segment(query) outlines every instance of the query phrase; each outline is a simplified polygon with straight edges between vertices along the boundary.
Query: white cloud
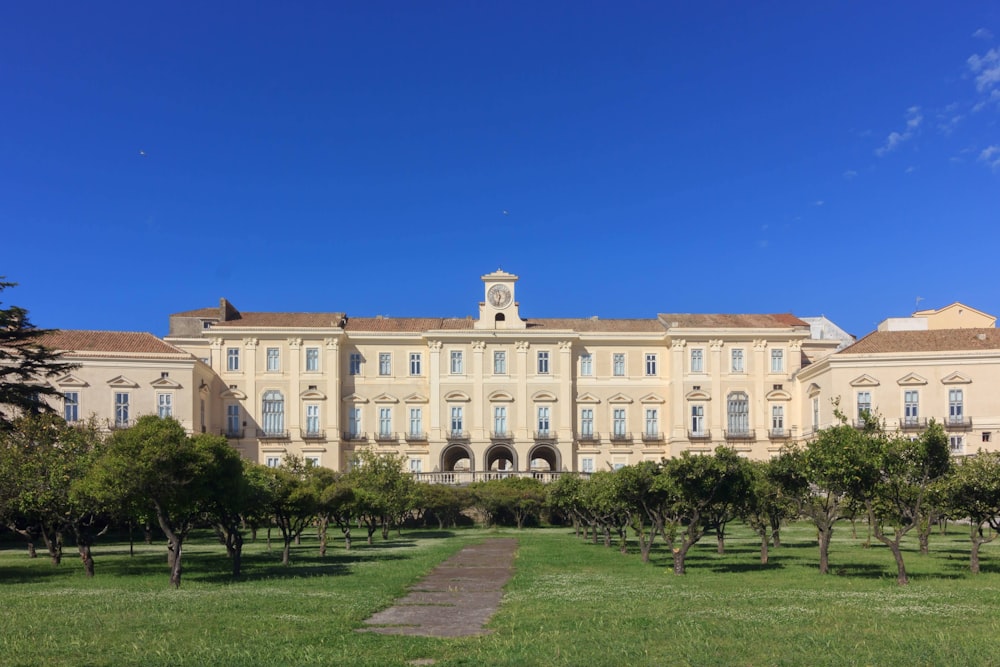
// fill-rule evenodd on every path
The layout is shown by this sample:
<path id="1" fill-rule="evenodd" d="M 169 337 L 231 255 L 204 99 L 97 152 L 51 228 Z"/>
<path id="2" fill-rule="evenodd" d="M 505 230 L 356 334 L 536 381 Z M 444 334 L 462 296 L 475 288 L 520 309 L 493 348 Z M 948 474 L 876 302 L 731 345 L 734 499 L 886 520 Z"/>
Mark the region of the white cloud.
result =
<path id="1" fill-rule="evenodd" d="M 911 165 L 907 167 L 904 171 L 904 173 L 909 174 L 915 172 L 917 168 Z"/>
<path id="2" fill-rule="evenodd" d="M 825 205 L 824 204 L 824 200 L 818 200 L 813 204 L 818 207 Z"/>
<path id="3" fill-rule="evenodd" d="M 980 152 L 978 160 L 987 164 L 994 169 L 1000 168 L 1000 145 L 991 145 Z"/>
<path id="4" fill-rule="evenodd" d="M 848 180 L 852 180 L 858 176 L 858 172 L 852 169 L 848 169 L 843 173 L 843 177 Z"/>
<path id="5" fill-rule="evenodd" d="M 980 39 L 989 40 L 993 39 L 993 33 L 989 29 L 983 28 L 978 28 L 972 35 L 972 37 Z"/>
<path id="6" fill-rule="evenodd" d="M 875 150 L 877 156 L 881 157 L 896 149 L 901 144 L 910 139 L 921 124 L 924 119 L 919 106 L 911 106 L 906 113 L 906 128 L 903 132 L 894 131 L 889 134 L 882 146 Z"/>
<path id="7" fill-rule="evenodd" d="M 976 74 L 976 84 L 978 92 L 986 92 L 992 90 L 1000 81 L 1000 50 L 993 48 L 982 55 L 974 54 L 967 59 L 967 64 L 970 70 Z"/>

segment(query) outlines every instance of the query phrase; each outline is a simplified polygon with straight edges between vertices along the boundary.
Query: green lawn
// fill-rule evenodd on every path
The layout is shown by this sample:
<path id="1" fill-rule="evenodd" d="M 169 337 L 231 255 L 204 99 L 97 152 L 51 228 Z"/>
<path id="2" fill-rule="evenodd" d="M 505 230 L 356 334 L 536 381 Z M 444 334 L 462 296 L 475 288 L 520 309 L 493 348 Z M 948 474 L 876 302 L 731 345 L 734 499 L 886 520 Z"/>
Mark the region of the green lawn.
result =
<path id="1" fill-rule="evenodd" d="M 831 576 L 818 575 L 814 530 L 803 522 L 783 531 L 783 548 L 772 550 L 770 565 L 760 566 L 755 542 L 747 530 L 734 528 L 725 556 L 717 556 L 711 535 L 690 552 L 686 577 L 669 573 L 667 552 L 655 551 L 653 563 L 577 540 L 568 529 L 431 532 L 414 531 L 345 552 L 340 541 L 324 560 L 312 538 L 293 549 L 291 567 L 281 568 L 279 544 L 269 554 L 262 540 L 247 544 L 243 580 L 230 582 L 224 550 L 206 534 L 186 548 L 182 589 L 169 589 L 164 545 L 140 546 L 132 558 L 125 543 L 99 543 L 95 550 L 98 577 L 87 581 L 71 549 L 61 566 L 53 568 L 44 556 L 29 561 L 21 545 L 9 539 L 0 545 L 0 661 L 4 665 L 405 665 L 408 661 L 433 659 L 439 665 L 941 665 L 1000 664 L 1000 649 L 993 644 L 1000 628 L 1000 547 L 984 546 L 982 575 L 968 574 L 968 544 L 964 526 L 932 539 L 930 557 L 907 551 L 911 585 L 899 588 L 890 552 L 881 546 L 866 549 L 845 524 L 837 527 L 831 551 Z M 489 636 L 464 639 L 431 639 L 354 632 L 371 613 L 387 606 L 431 568 L 465 545 L 495 534 L 520 538 L 516 570 Z"/>

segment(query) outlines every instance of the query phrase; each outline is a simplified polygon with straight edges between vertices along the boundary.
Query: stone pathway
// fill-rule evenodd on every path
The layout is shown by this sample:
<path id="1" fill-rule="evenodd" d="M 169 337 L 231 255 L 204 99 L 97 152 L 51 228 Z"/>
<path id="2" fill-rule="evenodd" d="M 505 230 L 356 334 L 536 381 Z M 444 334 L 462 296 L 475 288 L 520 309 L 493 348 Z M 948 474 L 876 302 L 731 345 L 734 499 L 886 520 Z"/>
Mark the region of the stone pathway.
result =
<path id="1" fill-rule="evenodd" d="M 359 631 L 387 634 L 457 637 L 487 634 L 491 632 L 483 627 L 496 611 L 501 601 L 502 589 L 513 573 L 513 560 L 518 540 L 511 538 L 497 538 L 466 547 L 434 569 L 428 576 L 412 587 L 408 595 L 400 599 L 391 607 L 375 614 L 364 623 L 373 626 Z"/>

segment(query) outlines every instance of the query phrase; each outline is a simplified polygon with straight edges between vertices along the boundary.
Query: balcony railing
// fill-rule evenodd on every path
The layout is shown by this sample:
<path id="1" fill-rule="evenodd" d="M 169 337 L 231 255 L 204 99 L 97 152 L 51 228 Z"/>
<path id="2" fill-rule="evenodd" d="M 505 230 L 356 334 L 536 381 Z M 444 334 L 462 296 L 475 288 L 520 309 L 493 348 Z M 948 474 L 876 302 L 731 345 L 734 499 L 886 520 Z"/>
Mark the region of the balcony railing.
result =
<path id="1" fill-rule="evenodd" d="M 375 433 L 375 438 L 376 442 L 397 442 L 398 438 L 397 434 L 393 432 L 380 432 Z"/>
<path id="2" fill-rule="evenodd" d="M 463 485 L 477 482 L 511 478 L 533 478 L 545 483 L 553 482 L 563 475 L 568 474 L 578 476 L 582 478 L 588 478 L 591 473 L 568 473 L 552 471 L 452 471 L 450 472 L 424 472 L 412 474 L 415 481 L 434 484 Z"/>
<path id="3" fill-rule="evenodd" d="M 289 439 L 290 435 L 288 431 L 270 431 L 261 429 L 257 429 L 257 439 L 272 440 Z"/>
<path id="4" fill-rule="evenodd" d="M 457 430 L 453 429 L 446 432 L 446 438 L 450 441 L 460 441 L 465 442 L 469 441 L 470 437 L 469 432 L 462 430 Z"/>
<path id="5" fill-rule="evenodd" d="M 555 440 L 556 436 L 554 431 L 547 429 L 535 431 L 533 436 L 535 441 L 550 441 Z"/>
<path id="6" fill-rule="evenodd" d="M 900 418 L 900 428 L 903 430 L 921 430 L 926 428 L 927 424 L 927 419 L 905 416 Z"/>
<path id="7" fill-rule="evenodd" d="M 109 420 L 108 426 L 110 430 L 114 430 L 127 429 L 135 424 L 135 420 L 122 419 Z"/>
<path id="8" fill-rule="evenodd" d="M 511 432 L 507 431 L 490 431 L 490 439 L 494 441 L 508 441 L 513 439 Z"/>
<path id="9" fill-rule="evenodd" d="M 342 433 L 342 440 L 350 442 L 367 441 L 367 434 L 362 432 L 347 431 Z"/>
<path id="10" fill-rule="evenodd" d="M 220 429 L 220 435 L 222 435 L 229 439 L 243 439 L 245 436 L 245 430 L 243 429 L 232 430 Z"/>
<path id="11" fill-rule="evenodd" d="M 773 428 L 768 431 L 768 436 L 770 440 L 786 440 L 791 438 L 791 434 L 788 429 L 780 428 Z"/>
<path id="12" fill-rule="evenodd" d="M 597 433 L 590 432 L 592 433 L 577 433 L 577 440 L 581 443 L 593 443 L 595 444 L 600 442 L 600 435 Z"/>
<path id="13" fill-rule="evenodd" d="M 688 440 L 711 440 L 711 432 L 708 430 L 688 430 Z"/>
<path id="14" fill-rule="evenodd" d="M 740 430 L 734 431 L 724 430 L 724 436 L 726 440 L 738 440 L 740 441 L 755 440 L 756 436 L 754 430 Z"/>
<path id="15" fill-rule="evenodd" d="M 612 443 L 628 443 L 632 442 L 632 435 L 629 433 L 613 433 L 609 436 Z"/>
<path id="16" fill-rule="evenodd" d="M 950 430 L 971 430 L 972 426 L 972 422 L 971 418 L 955 417 L 948 417 L 945 423 L 946 428 Z"/>
<path id="17" fill-rule="evenodd" d="M 419 442 L 424 443 L 428 442 L 428 437 L 427 433 L 423 432 L 406 432 L 405 437 L 406 441 L 411 442 Z"/>
<path id="18" fill-rule="evenodd" d="M 325 439 L 325 431 L 322 430 L 312 431 L 307 430 L 302 432 L 302 438 L 308 440 L 321 440 Z"/>
<path id="19" fill-rule="evenodd" d="M 660 443 L 664 441 L 664 437 L 662 433 L 656 432 L 644 432 L 642 435 L 642 441 L 648 443 Z"/>

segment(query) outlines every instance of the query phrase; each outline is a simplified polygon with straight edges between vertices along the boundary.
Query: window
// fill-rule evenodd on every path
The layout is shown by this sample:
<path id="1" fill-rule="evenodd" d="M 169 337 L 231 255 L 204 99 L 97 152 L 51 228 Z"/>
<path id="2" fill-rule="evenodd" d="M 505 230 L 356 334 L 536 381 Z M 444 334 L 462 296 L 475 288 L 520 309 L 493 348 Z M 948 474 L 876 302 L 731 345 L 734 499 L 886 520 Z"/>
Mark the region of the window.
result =
<path id="1" fill-rule="evenodd" d="M 782 349 L 771 349 L 771 373 L 780 373 L 784 372 L 784 357 Z"/>
<path id="2" fill-rule="evenodd" d="M 784 430 L 784 406 L 777 405 L 772 407 L 771 414 L 771 431 L 777 434 L 783 434 Z"/>
<path id="3" fill-rule="evenodd" d="M 379 435 L 384 437 L 386 436 L 390 436 L 392 432 L 391 415 L 391 408 L 383 407 L 379 409 Z"/>
<path id="4" fill-rule="evenodd" d="M 622 408 L 617 408 L 613 410 L 613 435 L 616 437 L 624 437 L 626 434 L 626 411 Z"/>
<path id="5" fill-rule="evenodd" d="M 200 403 L 200 424 L 202 433 L 206 432 L 206 422 L 205 418 L 206 414 L 205 400 L 201 398 Z"/>
<path id="6" fill-rule="evenodd" d="M 987 431 L 983 431 L 985 432 L 982 432 L 982 442 L 987 443 L 991 441 L 991 432 Z"/>
<path id="7" fill-rule="evenodd" d="M 745 434 L 749 432 L 749 419 L 748 399 L 746 394 L 742 392 L 736 392 L 729 394 L 727 402 L 727 426 L 729 434 Z"/>
<path id="8" fill-rule="evenodd" d="M 268 456 L 265 461 L 265 465 L 270 468 L 276 468 L 280 466 L 280 457 L 276 456 Z"/>
<path id="9" fill-rule="evenodd" d="M 318 435 L 320 431 L 319 405 L 311 404 L 306 406 L 306 431 L 307 435 Z"/>
<path id="10" fill-rule="evenodd" d="M 950 389 L 948 393 L 949 403 L 949 423 L 954 424 L 962 424 L 964 421 L 964 398 L 962 389 Z"/>
<path id="11" fill-rule="evenodd" d="M 812 400 L 812 427 L 814 431 L 819 429 L 819 397 L 814 397 Z"/>
<path id="12" fill-rule="evenodd" d="M 502 436 L 507 434 L 507 410 L 506 406 L 494 406 L 494 433 L 498 435 Z"/>
<path id="13" fill-rule="evenodd" d="M 172 417 L 172 394 L 162 393 L 157 394 L 157 413 L 160 418 L 165 418 Z"/>
<path id="14" fill-rule="evenodd" d="M 871 394 L 867 391 L 859 391 L 857 394 L 857 417 L 859 422 L 863 422 L 866 418 L 868 416 L 872 414 Z"/>
<path id="15" fill-rule="evenodd" d="M 507 374 L 506 351 L 498 350 L 494 351 L 493 362 L 493 371 L 495 375 L 503 375 Z"/>
<path id="16" fill-rule="evenodd" d="M 731 350 L 731 369 L 733 373 L 743 373 L 745 368 L 744 365 L 744 350 L 739 348 Z"/>
<path id="17" fill-rule="evenodd" d="M 546 406 L 540 406 L 537 410 L 538 419 L 537 420 L 537 429 L 540 435 L 547 436 L 550 430 L 550 408 Z"/>
<path id="18" fill-rule="evenodd" d="M 699 373 L 704 372 L 704 354 L 702 349 L 692 349 L 690 355 L 690 371 L 693 373 Z"/>
<path id="19" fill-rule="evenodd" d="M 585 457 L 581 459 L 581 472 L 586 473 L 594 473 L 594 459 L 591 457 Z"/>
<path id="20" fill-rule="evenodd" d="M 78 392 L 66 392 L 64 395 L 64 419 L 68 422 L 76 422 L 79 418 L 79 396 Z"/>
<path id="21" fill-rule="evenodd" d="M 391 375 L 391 353 L 383 352 L 378 355 L 379 366 L 378 364 L 379 372 L 378 370 L 380 376 L 387 376 Z"/>
<path id="22" fill-rule="evenodd" d="M 120 392 L 115 392 L 115 423 L 116 427 L 127 427 L 129 424 L 129 419 L 130 397 L 128 393 Z"/>
<path id="23" fill-rule="evenodd" d="M 239 348 L 231 347 L 227 349 L 227 370 L 233 372 L 240 371 L 240 353 Z"/>
<path id="24" fill-rule="evenodd" d="M 226 429 L 227 435 L 232 436 L 240 435 L 240 407 L 236 404 L 229 404 L 226 409 Z"/>
<path id="25" fill-rule="evenodd" d="M 413 437 L 419 437 L 423 435 L 422 418 L 422 408 L 411 408 L 409 412 L 409 434 Z"/>
<path id="26" fill-rule="evenodd" d="M 309 455 L 304 457 L 304 462 L 309 466 L 320 466 L 320 455 Z"/>
<path id="27" fill-rule="evenodd" d="M 459 350 L 454 350 L 450 352 L 450 374 L 463 374 L 463 353 Z"/>
<path id="28" fill-rule="evenodd" d="M 264 393 L 262 402 L 263 430 L 265 435 L 284 435 L 284 405 L 283 396 L 280 391 L 275 390 L 271 390 Z"/>
<path id="29" fill-rule="evenodd" d="M 360 353 L 355 352 L 350 354 L 349 359 L 349 375 L 354 376 L 361 375 L 362 361 L 362 357 Z"/>
<path id="30" fill-rule="evenodd" d="M 537 372 L 540 374 L 549 374 L 549 351 L 539 351 L 537 354 Z"/>
<path id="31" fill-rule="evenodd" d="M 593 419 L 593 409 L 589 408 L 585 408 L 581 410 L 580 431 L 580 436 L 592 437 L 594 433 L 593 426 L 594 426 Z"/>
<path id="32" fill-rule="evenodd" d="M 691 431 L 693 435 L 704 435 L 704 405 L 691 405 Z"/>
<path id="33" fill-rule="evenodd" d="M 421 353 L 410 353 L 409 358 L 409 372 L 411 376 L 419 376 L 422 372 L 422 357 Z"/>
<path id="34" fill-rule="evenodd" d="M 591 353 L 585 353 L 580 356 L 580 376 L 593 376 L 593 361 Z"/>
<path id="35" fill-rule="evenodd" d="M 348 433 L 350 437 L 357 437 L 361 435 L 362 416 L 360 407 L 350 407 L 348 414 Z"/>
<path id="36" fill-rule="evenodd" d="M 306 366 L 305 370 L 308 372 L 319 372 L 319 348 L 311 347 L 306 349 Z"/>
<path id="37" fill-rule="evenodd" d="M 645 356 L 645 374 L 648 376 L 655 376 L 657 373 L 657 355 L 654 353 L 647 353 Z"/>
<path id="38" fill-rule="evenodd" d="M 964 440 L 963 436 L 957 435 L 951 435 L 949 438 L 949 442 L 950 452 L 955 455 L 960 455 L 964 453 Z"/>
<path id="39" fill-rule="evenodd" d="M 613 353 L 613 376 L 625 376 L 625 353 Z"/>
<path id="40" fill-rule="evenodd" d="M 266 370 L 269 372 L 276 372 L 280 370 L 279 349 L 275 347 L 266 348 Z"/>
<path id="41" fill-rule="evenodd" d="M 454 435 L 461 435 L 463 431 L 463 410 L 461 406 L 453 406 L 451 409 L 451 433 Z"/>
<path id="42" fill-rule="evenodd" d="M 904 392 L 904 425 L 911 426 L 917 425 L 919 420 L 919 393 L 915 390 L 908 390 Z"/>
<path id="43" fill-rule="evenodd" d="M 411 458 L 409 461 L 409 469 L 411 473 L 418 473 L 422 472 L 422 459 Z"/>
<path id="44" fill-rule="evenodd" d="M 651 408 L 645 410 L 645 433 L 647 437 L 657 437 L 659 432 L 658 425 L 658 410 Z"/>

